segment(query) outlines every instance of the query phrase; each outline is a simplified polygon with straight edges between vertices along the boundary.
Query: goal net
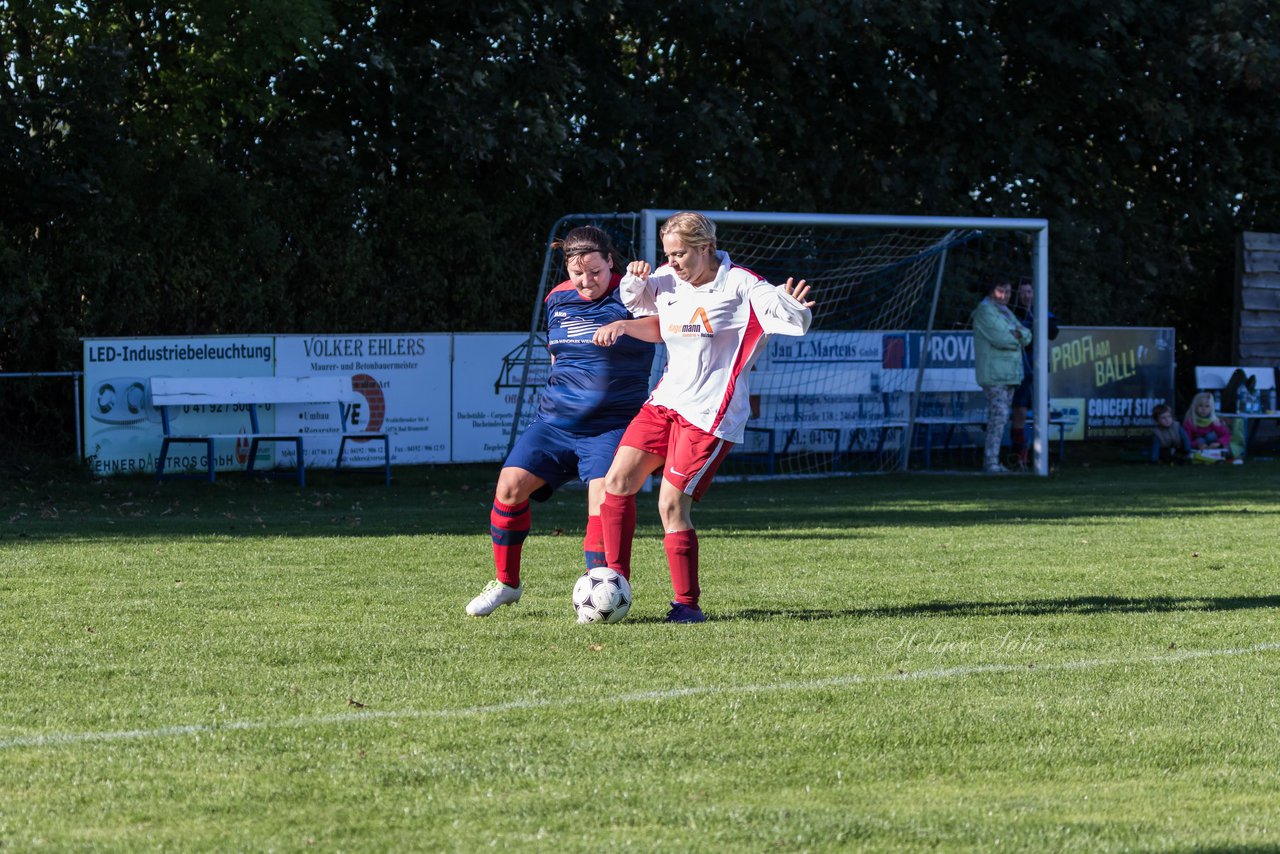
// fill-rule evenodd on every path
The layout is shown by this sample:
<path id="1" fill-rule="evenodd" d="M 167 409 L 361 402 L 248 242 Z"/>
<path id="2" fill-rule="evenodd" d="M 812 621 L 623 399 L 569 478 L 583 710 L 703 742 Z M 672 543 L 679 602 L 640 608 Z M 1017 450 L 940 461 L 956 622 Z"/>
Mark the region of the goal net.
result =
<path id="1" fill-rule="evenodd" d="M 1033 285 L 1035 306 L 1047 305 L 1047 224 L 1044 220 L 916 217 L 706 211 L 717 227 L 717 244 L 733 261 L 778 284 L 790 277 L 807 279 L 817 304 L 810 333 L 803 337 L 772 336 L 749 377 L 752 414 L 744 441 L 733 450 L 720 470 L 724 475 L 760 477 L 978 468 L 984 436 L 985 400 L 975 378 L 970 315 L 987 283 L 996 277 Z M 580 225 L 594 224 L 610 232 L 621 254 L 657 265 L 663 261 L 658 230 L 674 210 L 647 210 L 634 213 L 569 215 L 556 222 L 548 243 Z M 527 345 L 514 349 L 504 361 L 502 384 L 526 390 L 539 384 L 548 367 L 541 310 L 547 290 L 568 277 L 558 258 L 548 251 Z M 1035 390 L 1028 425 L 1034 471 L 1047 475 L 1047 348 L 1036 347 L 1034 362 Z M 517 410 L 511 441 L 533 414 L 526 402 Z M 1033 314 L 1036 340 L 1044 340 L 1044 321 Z"/>

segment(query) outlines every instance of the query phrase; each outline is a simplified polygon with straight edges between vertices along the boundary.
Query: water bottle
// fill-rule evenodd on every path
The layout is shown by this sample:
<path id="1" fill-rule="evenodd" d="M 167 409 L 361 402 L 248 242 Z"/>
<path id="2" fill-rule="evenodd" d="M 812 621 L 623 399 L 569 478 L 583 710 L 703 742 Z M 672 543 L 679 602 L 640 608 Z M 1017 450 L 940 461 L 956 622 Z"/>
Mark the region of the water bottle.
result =
<path id="1" fill-rule="evenodd" d="M 1238 393 L 1238 400 L 1237 411 L 1242 414 L 1255 414 L 1260 411 L 1259 401 L 1257 393 L 1252 391 L 1245 386 L 1240 386 Z"/>

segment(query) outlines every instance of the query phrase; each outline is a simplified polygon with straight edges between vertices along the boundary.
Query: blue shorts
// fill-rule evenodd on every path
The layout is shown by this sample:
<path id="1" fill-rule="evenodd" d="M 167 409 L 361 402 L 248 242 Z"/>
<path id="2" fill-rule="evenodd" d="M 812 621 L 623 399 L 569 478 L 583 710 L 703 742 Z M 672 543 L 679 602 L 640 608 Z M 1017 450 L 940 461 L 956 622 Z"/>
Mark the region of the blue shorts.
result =
<path id="1" fill-rule="evenodd" d="M 1011 406 L 1015 408 L 1024 408 L 1029 409 L 1033 407 L 1033 397 L 1034 377 L 1029 373 L 1017 387 L 1016 386 L 1012 397 Z"/>
<path id="2" fill-rule="evenodd" d="M 546 486 L 536 491 L 531 497 L 538 501 L 546 501 L 556 488 L 576 477 L 584 483 L 606 476 L 625 428 L 621 427 L 598 434 L 582 434 L 570 432 L 543 422 L 531 423 L 516 442 L 503 466 L 523 469 L 546 481 Z"/>

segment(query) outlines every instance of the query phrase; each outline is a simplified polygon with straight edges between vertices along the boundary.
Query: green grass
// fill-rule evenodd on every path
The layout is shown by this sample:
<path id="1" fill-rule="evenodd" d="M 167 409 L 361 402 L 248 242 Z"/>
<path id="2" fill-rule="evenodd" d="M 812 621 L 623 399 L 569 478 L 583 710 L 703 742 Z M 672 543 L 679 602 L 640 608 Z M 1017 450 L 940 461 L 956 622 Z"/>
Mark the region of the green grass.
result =
<path id="1" fill-rule="evenodd" d="M 310 488 L 226 477 L 217 483 L 90 482 L 56 473 L 0 482 L 0 683 L 0 850 L 474 850 L 485 847 L 581 850 L 1272 850 L 1280 845 L 1280 657 L 1277 534 L 1280 530 L 1280 464 L 1254 461 L 1242 467 L 1068 469 L 1049 479 L 901 476 L 717 485 L 695 512 L 702 546 L 704 626 L 664 625 L 668 586 L 651 495 L 641 497 L 632 615 L 618 626 L 576 626 L 568 596 L 581 562 L 584 493 L 567 491 L 535 511 L 523 601 L 486 619 L 465 619 L 461 608 L 491 575 L 486 516 L 495 468 L 400 469 L 390 491 L 374 477 L 316 475 Z"/>

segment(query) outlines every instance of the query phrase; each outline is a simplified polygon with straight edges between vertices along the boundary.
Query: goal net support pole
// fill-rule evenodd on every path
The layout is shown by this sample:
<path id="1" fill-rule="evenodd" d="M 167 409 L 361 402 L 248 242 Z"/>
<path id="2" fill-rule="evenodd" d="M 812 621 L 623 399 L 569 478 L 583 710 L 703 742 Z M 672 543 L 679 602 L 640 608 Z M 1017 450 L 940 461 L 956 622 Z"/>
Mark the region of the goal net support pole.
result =
<path id="1" fill-rule="evenodd" d="M 1048 300 L 1048 225 L 1046 220 L 1037 220 L 1041 225 L 1035 233 L 1035 250 L 1033 256 L 1033 276 L 1034 306 L 1038 306 L 1033 318 L 1034 325 L 1033 334 L 1035 366 L 1035 375 L 1040 380 L 1033 385 L 1035 397 L 1034 406 L 1036 422 L 1034 456 L 1036 464 L 1036 473 L 1041 476 L 1048 476 L 1049 443 L 1050 439 L 1048 431 L 1050 414 L 1048 380 L 1049 375 Z"/>
<path id="2" fill-rule="evenodd" d="M 947 250 L 945 247 L 954 235 L 955 231 L 949 231 L 943 241 L 944 247 L 941 251 L 936 274 L 927 324 L 921 348 L 923 352 L 929 352 L 934 328 L 935 329 L 938 300 L 946 267 Z M 916 374 L 913 394 L 910 401 L 909 424 L 914 424 L 917 418 L 920 396 L 923 390 L 924 372 L 920 371 Z M 902 442 L 901 467 L 903 471 L 908 470 L 911 446 L 909 441 Z"/>

